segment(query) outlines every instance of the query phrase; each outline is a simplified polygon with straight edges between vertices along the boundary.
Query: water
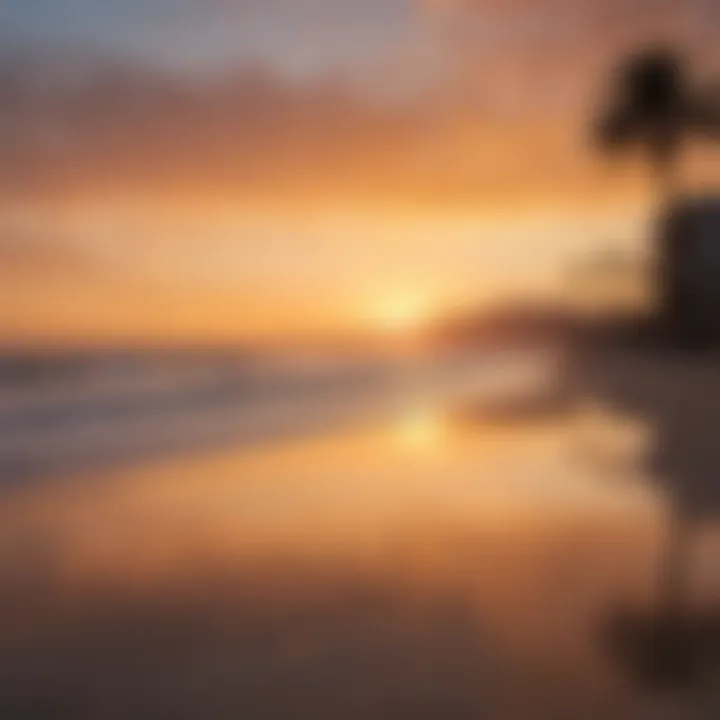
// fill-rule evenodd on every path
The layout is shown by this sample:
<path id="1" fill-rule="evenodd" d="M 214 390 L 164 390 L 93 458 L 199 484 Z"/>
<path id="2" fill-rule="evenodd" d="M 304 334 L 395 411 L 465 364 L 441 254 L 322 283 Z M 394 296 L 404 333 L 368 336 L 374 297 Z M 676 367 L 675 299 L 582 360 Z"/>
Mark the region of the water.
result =
<path id="1" fill-rule="evenodd" d="M 634 684 L 610 649 L 606 631 L 615 613 L 628 607 L 642 612 L 656 604 L 670 506 L 663 492 L 633 463 L 611 474 L 578 444 L 578 414 L 556 413 L 522 422 L 491 422 L 473 410 L 501 387 L 526 389 L 548 372 L 535 358 L 502 376 L 497 367 L 455 358 L 451 361 L 347 368 L 295 379 L 278 391 L 277 375 L 252 401 L 228 393 L 228 377 L 220 377 L 223 393 L 181 389 L 145 405 L 146 390 L 120 412 L 109 395 L 56 424 L 51 414 L 14 432 L 43 439 L 33 468 L 8 479 L 0 512 L 0 572 L 3 630 L 0 636 L 0 715 L 10 718 L 436 718 L 701 717 L 716 705 L 711 683 L 679 694 L 648 692 Z M 710 531 L 704 536 L 705 560 L 696 596 L 709 602 L 719 594 L 712 575 L 719 542 Z M 611 415 L 602 421 L 624 441 L 636 442 L 635 429 Z M 136 439 L 154 433 L 165 439 L 136 448 Z M 68 406 L 56 398 L 44 408 Z"/>

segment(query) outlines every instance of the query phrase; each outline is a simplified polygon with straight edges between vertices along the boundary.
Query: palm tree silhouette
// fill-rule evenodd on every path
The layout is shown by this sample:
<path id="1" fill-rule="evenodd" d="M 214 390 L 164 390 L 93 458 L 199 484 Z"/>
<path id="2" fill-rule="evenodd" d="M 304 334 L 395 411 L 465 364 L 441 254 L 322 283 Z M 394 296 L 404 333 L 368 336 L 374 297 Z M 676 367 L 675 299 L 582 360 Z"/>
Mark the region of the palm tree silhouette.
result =
<path id="1" fill-rule="evenodd" d="M 653 48 L 634 55 L 625 60 L 617 70 L 609 106 L 601 116 L 597 129 L 597 136 L 602 148 L 610 153 L 639 145 L 647 154 L 656 177 L 661 200 L 670 200 L 677 188 L 677 172 L 678 160 L 684 141 L 693 135 L 715 138 L 720 136 L 720 94 L 717 87 L 712 86 L 701 89 L 693 87 L 681 58 L 674 51 L 664 48 Z"/>
<path id="2" fill-rule="evenodd" d="M 643 387 L 637 372 L 627 371 L 615 387 L 607 372 L 591 373 L 586 362 L 581 368 L 585 381 L 592 386 L 592 392 L 623 411 L 646 419 L 654 430 L 655 440 L 648 468 L 663 481 L 670 500 L 667 534 L 655 605 L 649 610 L 620 610 L 606 628 L 613 653 L 636 679 L 656 685 L 670 686 L 691 684 L 705 677 L 720 648 L 720 613 L 696 613 L 689 602 L 690 570 L 700 511 L 712 502 L 710 471 L 717 466 L 710 442 L 699 445 L 693 439 L 702 437 L 703 418 L 711 415 L 717 395 L 690 381 L 692 367 L 683 374 L 667 375 L 668 380 L 683 384 L 683 395 Z M 661 312 L 674 312 L 679 275 L 688 256 L 696 252 L 690 232 L 673 227 L 672 221 L 684 203 L 673 203 L 678 190 L 677 170 L 683 146 L 690 137 L 720 138 L 720 93 L 715 85 L 701 86 L 691 81 L 684 64 L 674 51 L 654 47 L 628 58 L 619 66 L 612 87 L 612 99 L 595 128 L 602 148 L 610 152 L 639 147 L 645 152 L 656 178 L 660 204 L 669 208 L 658 241 L 661 299 Z M 672 332 L 692 331 L 692 315 L 681 312 Z M 648 377 L 652 374 L 656 355 L 640 353 Z M 648 352 L 658 352 L 653 345 Z"/>

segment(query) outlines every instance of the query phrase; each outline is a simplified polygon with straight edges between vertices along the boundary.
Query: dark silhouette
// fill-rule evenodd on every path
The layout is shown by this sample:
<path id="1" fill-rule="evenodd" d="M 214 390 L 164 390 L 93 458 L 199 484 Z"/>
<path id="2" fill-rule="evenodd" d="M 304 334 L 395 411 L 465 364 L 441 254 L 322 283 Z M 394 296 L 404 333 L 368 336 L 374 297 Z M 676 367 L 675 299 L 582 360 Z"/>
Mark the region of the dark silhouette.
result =
<path id="1" fill-rule="evenodd" d="M 603 629 L 603 642 L 623 668 L 639 683 L 656 687 L 678 687 L 702 681 L 720 658 L 720 608 L 699 612 L 694 606 L 690 571 L 698 532 L 720 514 L 720 454 L 716 446 L 716 433 L 720 423 L 720 373 L 709 356 L 668 353 L 661 344 L 621 342 L 609 335 L 587 343 L 576 355 L 574 380 L 580 393 L 600 400 L 621 416 L 639 418 L 651 428 L 653 441 L 641 464 L 667 497 L 669 510 L 655 602 L 649 610 L 615 607 Z"/>
<path id="2" fill-rule="evenodd" d="M 720 373 L 709 355 L 698 351 L 717 344 L 720 334 L 720 254 L 716 241 L 720 227 L 720 198 L 680 197 L 676 172 L 683 143 L 691 134 L 716 137 L 720 128 L 720 106 L 715 85 L 700 89 L 689 77 L 685 63 L 671 50 L 655 47 L 630 58 L 619 66 L 614 85 L 614 97 L 598 124 L 598 139 L 603 150 L 616 151 L 633 144 L 645 147 L 658 181 L 660 205 L 654 263 L 657 305 L 637 327 L 645 330 L 628 334 L 608 323 L 602 332 L 586 332 L 575 344 L 573 381 L 581 394 L 599 399 L 622 416 L 639 418 L 651 428 L 654 441 L 644 461 L 647 472 L 660 484 L 671 506 L 656 602 L 650 611 L 616 607 L 603 630 L 604 642 L 623 668 L 638 682 L 655 687 L 678 687 L 703 681 L 720 658 L 720 610 L 697 611 L 692 607 L 690 569 L 697 531 L 720 511 L 720 456 L 715 435 L 720 427 Z"/>
<path id="3" fill-rule="evenodd" d="M 678 158 L 684 141 L 691 134 L 717 136 L 720 129 L 720 105 L 716 87 L 696 88 L 688 75 L 685 64 L 679 56 L 670 49 L 654 48 L 633 56 L 624 62 L 617 71 L 609 106 L 598 123 L 598 138 L 602 147 L 608 151 L 620 150 L 634 144 L 644 147 L 653 166 L 662 195 L 668 200 L 676 190 L 676 172 Z"/>
<path id="4" fill-rule="evenodd" d="M 720 197 L 690 197 L 675 200 L 664 212 L 658 230 L 659 236 L 657 266 L 657 277 L 660 323 L 666 337 L 672 340 L 675 346 L 696 350 L 717 344 L 720 339 L 720 250 L 717 239 L 720 228 Z"/>
<path id="5" fill-rule="evenodd" d="M 677 345 L 696 346 L 720 339 L 720 274 L 720 256 L 714 241 L 720 226 L 720 200 L 712 197 L 682 197 L 677 178 L 678 161 L 685 140 L 693 135 L 716 139 L 720 134 L 720 97 L 716 83 L 701 88 L 691 77 L 683 60 L 670 49 L 654 48 L 633 56 L 620 65 L 613 84 L 612 97 L 597 126 L 597 136 L 603 150 L 612 152 L 637 144 L 646 150 L 657 180 L 660 202 L 655 261 L 659 328 Z"/>

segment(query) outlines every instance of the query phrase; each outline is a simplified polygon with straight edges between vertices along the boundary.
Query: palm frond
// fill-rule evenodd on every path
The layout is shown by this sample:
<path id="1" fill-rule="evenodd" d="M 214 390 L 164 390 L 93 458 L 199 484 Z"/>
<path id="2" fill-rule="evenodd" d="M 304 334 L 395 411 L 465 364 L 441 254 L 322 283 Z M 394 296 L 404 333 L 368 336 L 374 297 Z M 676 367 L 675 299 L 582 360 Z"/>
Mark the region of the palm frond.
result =
<path id="1" fill-rule="evenodd" d="M 642 126 L 637 115 L 633 112 L 632 108 L 616 107 L 600 118 L 596 124 L 594 135 L 596 141 L 600 148 L 606 151 L 613 151 L 621 149 L 638 140 L 642 133 Z"/>

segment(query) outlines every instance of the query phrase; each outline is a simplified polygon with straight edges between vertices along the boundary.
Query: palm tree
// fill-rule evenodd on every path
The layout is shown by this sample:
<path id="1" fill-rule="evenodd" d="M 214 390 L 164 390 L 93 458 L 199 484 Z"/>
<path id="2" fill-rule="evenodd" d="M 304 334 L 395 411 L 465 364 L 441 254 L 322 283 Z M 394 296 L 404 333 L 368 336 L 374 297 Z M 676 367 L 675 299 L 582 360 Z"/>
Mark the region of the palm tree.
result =
<path id="1" fill-rule="evenodd" d="M 700 90 L 692 87 L 683 62 L 671 49 L 655 48 L 630 57 L 621 64 L 617 72 L 610 104 L 598 123 L 597 134 L 602 148 L 608 151 L 622 150 L 632 145 L 641 146 L 647 153 L 657 179 L 661 197 L 667 201 L 676 191 L 676 172 L 678 158 L 685 140 L 693 134 L 715 137 L 720 136 L 720 95 L 716 86 Z"/>
<path id="2" fill-rule="evenodd" d="M 611 103 L 599 121 L 597 129 L 601 146 L 608 151 L 621 150 L 635 144 L 645 150 L 657 179 L 662 201 L 669 203 L 677 189 L 677 165 L 685 140 L 694 135 L 720 139 L 720 94 L 718 86 L 699 87 L 691 83 L 684 65 L 674 52 L 664 49 L 651 49 L 627 59 L 617 71 Z M 629 670 L 641 680 L 665 684 L 685 684 L 706 673 L 709 662 L 709 643 L 717 644 L 720 633 L 720 619 L 714 614 L 698 617 L 693 614 L 687 596 L 695 532 L 687 490 L 695 469 L 680 474 L 675 466 L 669 487 L 672 503 L 657 605 L 649 611 L 628 611 L 614 618 L 608 631 L 613 649 Z M 637 404 L 629 406 L 648 417 L 657 432 L 656 442 L 662 457 L 683 457 L 685 464 L 698 459 L 686 457 L 682 440 L 677 439 L 678 429 L 691 424 L 694 418 L 681 415 L 682 409 L 668 407 L 662 412 L 644 397 L 638 395 Z M 679 255 L 695 252 L 682 236 L 682 243 L 669 254 L 667 244 L 660 245 L 661 265 L 668 266 L 663 280 L 669 288 L 675 281 L 675 268 Z"/>

